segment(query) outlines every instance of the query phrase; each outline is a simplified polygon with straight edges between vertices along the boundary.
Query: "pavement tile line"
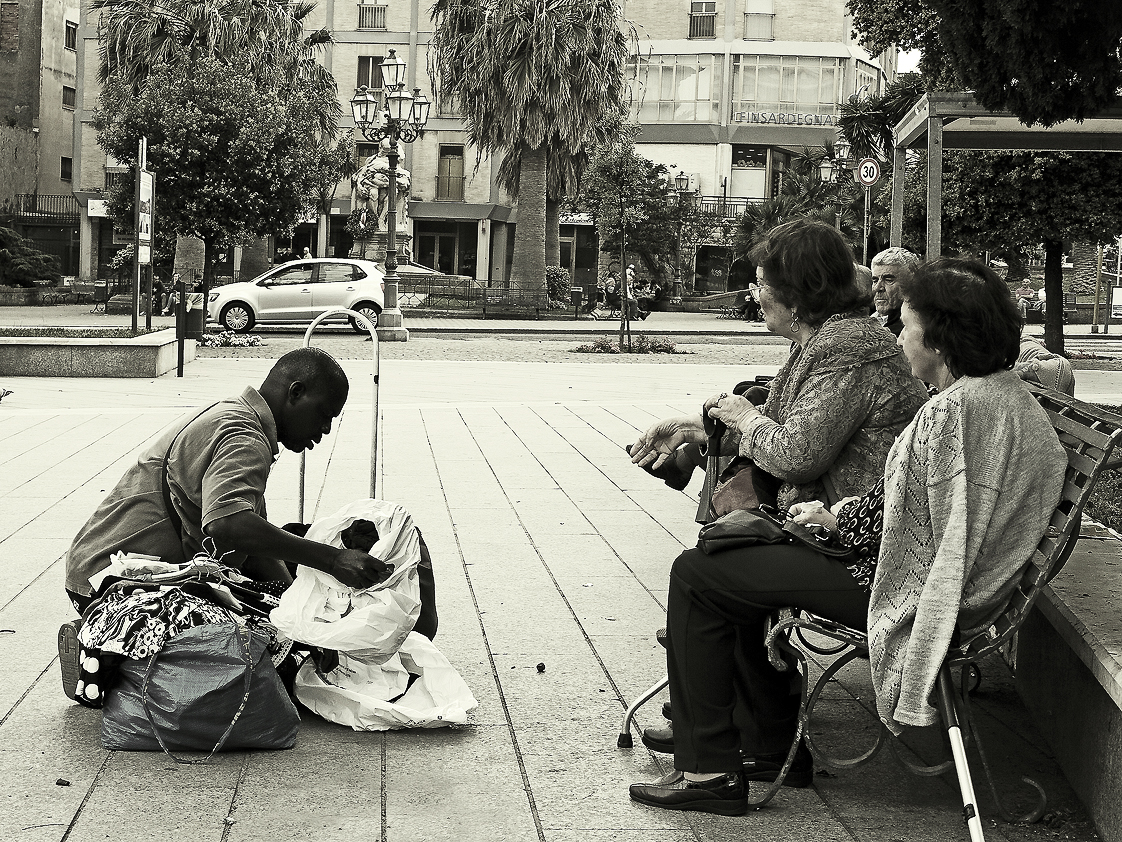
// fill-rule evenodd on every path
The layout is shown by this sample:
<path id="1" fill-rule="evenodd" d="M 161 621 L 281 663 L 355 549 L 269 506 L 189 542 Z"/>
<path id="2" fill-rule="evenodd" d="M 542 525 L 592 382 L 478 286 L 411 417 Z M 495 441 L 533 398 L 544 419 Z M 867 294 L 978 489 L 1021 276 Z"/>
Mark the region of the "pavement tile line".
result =
<path id="1" fill-rule="evenodd" d="M 67 842 L 83 814 L 86 806 L 98 785 L 101 778 L 115 752 L 109 750 L 92 778 L 88 788 L 59 841 L 60 842 Z"/>
<path id="2" fill-rule="evenodd" d="M 245 781 L 251 760 L 254 756 L 254 752 L 245 752 L 240 765 L 238 777 L 233 786 L 230 796 L 230 801 L 223 824 L 223 828 L 218 842 L 227 842 L 236 822 L 235 816 L 238 808 L 240 791 Z"/>
<path id="3" fill-rule="evenodd" d="M 538 807 L 535 800 L 526 763 L 494 657 L 477 594 L 465 556 L 459 532 L 442 478 L 440 464 L 433 447 L 431 435 L 423 414 L 420 420 L 434 463 L 437 479 L 440 485 L 452 534 L 460 559 L 461 567 L 483 639 L 483 647 L 488 661 L 508 732 L 539 842 L 547 841 Z M 382 842 L 386 841 L 386 764 L 385 741 L 383 737 L 383 750 L 382 809 L 383 813 Z"/>

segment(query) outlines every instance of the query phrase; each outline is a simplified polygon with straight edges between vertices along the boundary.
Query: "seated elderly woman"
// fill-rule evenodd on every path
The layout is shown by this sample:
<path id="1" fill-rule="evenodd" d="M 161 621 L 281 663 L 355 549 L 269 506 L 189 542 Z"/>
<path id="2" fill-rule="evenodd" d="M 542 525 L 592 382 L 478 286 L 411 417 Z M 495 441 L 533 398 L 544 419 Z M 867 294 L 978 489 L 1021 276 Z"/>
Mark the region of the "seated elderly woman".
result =
<path id="1" fill-rule="evenodd" d="M 872 675 L 879 717 L 895 732 L 907 725 L 931 725 L 937 716 L 928 699 L 956 628 L 967 636 L 990 625 L 1005 607 L 1021 571 L 1044 533 L 1062 489 L 1066 458 L 1046 415 L 1011 368 L 1017 359 L 1021 319 L 1003 281 L 979 262 L 944 258 L 923 267 L 903 284 L 901 343 L 915 376 L 940 388 L 893 444 L 881 481 L 862 497 L 843 501 L 829 509 L 816 502 L 795 504 L 788 512 L 797 522 L 822 524 L 857 552 L 847 563 L 800 545 L 761 545 L 708 555 L 695 548 L 682 553 L 672 567 L 669 592 L 667 661 L 675 716 L 675 775 L 653 784 L 633 784 L 630 797 L 651 806 L 738 815 L 745 811 L 747 793 L 739 735 L 733 721 L 733 656 L 738 627 L 751 632 L 759 643 L 748 652 L 754 696 L 765 702 L 755 709 L 761 752 L 785 752 L 794 733 L 798 702 L 789 692 L 789 676 L 770 667 L 763 642 L 765 617 L 777 607 L 794 606 L 868 632 Z M 743 412 L 738 403 L 725 398 L 708 403 L 710 417 L 734 426 Z"/>
<path id="2" fill-rule="evenodd" d="M 743 456 L 779 480 L 778 503 L 784 508 L 796 502 L 819 499 L 829 503 L 866 490 L 882 472 L 886 455 L 896 435 L 909 423 L 927 396 L 922 384 L 913 377 L 892 336 L 868 318 L 869 296 L 856 284 L 852 251 L 838 232 L 824 223 L 801 219 L 774 228 L 751 253 L 759 284 L 752 290 L 769 330 L 792 341 L 792 352 L 771 383 L 769 393 L 759 412 L 748 399 L 731 396 L 722 405 L 732 423 L 723 450 Z M 663 469 L 683 471 L 686 482 L 695 465 L 683 451 L 707 441 L 703 418 L 700 413 L 664 419 L 649 428 L 629 450 L 633 462 L 670 481 Z"/>

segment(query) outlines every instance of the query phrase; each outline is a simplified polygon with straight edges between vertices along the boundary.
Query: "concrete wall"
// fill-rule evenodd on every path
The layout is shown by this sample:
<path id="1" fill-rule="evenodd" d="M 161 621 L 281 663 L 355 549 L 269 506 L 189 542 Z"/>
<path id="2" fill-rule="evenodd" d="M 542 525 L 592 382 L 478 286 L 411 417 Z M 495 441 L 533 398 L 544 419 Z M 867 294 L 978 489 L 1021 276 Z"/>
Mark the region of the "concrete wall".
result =
<path id="1" fill-rule="evenodd" d="M 40 136 L 38 192 L 47 195 L 68 195 L 72 189 L 72 181 L 61 178 L 61 159 L 65 157 L 73 159 L 75 108 L 63 107 L 63 86 L 77 89 L 77 51 L 65 47 L 66 22 L 79 23 L 79 4 L 70 0 L 42 0 L 43 28 L 41 59 L 39 126 Z"/>
<path id="2" fill-rule="evenodd" d="M 18 14 L 13 17 L 11 5 L 5 4 L 4 30 L 7 37 L 0 51 L 0 122 L 30 130 L 38 122 L 40 105 L 39 101 L 40 43 L 42 32 L 42 0 L 18 0 Z"/>
<path id="3" fill-rule="evenodd" d="M 0 125 L 0 205 L 7 201 L 13 201 L 16 194 L 33 192 L 36 184 L 38 145 L 37 137 L 29 129 Z"/>

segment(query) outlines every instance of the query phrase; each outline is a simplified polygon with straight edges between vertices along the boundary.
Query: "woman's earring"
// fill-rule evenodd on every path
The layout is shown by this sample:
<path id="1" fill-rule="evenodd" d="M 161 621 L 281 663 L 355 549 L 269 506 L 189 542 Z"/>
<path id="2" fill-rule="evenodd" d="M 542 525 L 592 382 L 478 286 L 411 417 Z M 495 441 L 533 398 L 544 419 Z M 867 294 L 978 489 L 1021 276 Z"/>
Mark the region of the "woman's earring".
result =
<path id="1" fill-rule="evenodd" d="M 790 325 L 790 329 L 791 333 L 798 333 L 800 326 L 799 321 L 799 317 L 797 313 L 793 313 Z"/>

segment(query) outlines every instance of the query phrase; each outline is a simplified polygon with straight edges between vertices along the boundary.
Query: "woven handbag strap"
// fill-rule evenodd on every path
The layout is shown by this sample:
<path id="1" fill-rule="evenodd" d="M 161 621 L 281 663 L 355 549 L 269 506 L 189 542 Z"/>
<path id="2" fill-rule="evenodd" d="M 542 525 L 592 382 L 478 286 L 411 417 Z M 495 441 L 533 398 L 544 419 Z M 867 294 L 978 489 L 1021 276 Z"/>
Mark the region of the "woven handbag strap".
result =
<path id="1" fill-rule="evenodd" d="M 240 704 L 227 728 L 204 759 L 186 759 L 173 754 L 167 747 L 150 711 L 148 687 L 159 653 L 167 642 L 167 636 L 158 650 L 150 656 L 141 689 L 142 704 L 148 722 L 163 752 L 178 763 L 189 765 L 206 763 L 224 746 L 248 703 L 250 696 L 253 672 L 253 666 L 250 633 L 234 620 L 232 622 L 239 641 L 244 659 L 245 690 Z"/>
<path id="2" fill-rule="evenodd" d="M 207 407 L 198 413 L 175 434 L 169 444 L 162 461 L 161 468 L 162 497 L 167 514 L 181 543 L 183 538 L 183 528 L 181 519 L 175 509 L 172 501 L 168 476 L 168 465 L 172 448 L 179 437 L 190 425 L 217 404 L 217 402 Z"/>

